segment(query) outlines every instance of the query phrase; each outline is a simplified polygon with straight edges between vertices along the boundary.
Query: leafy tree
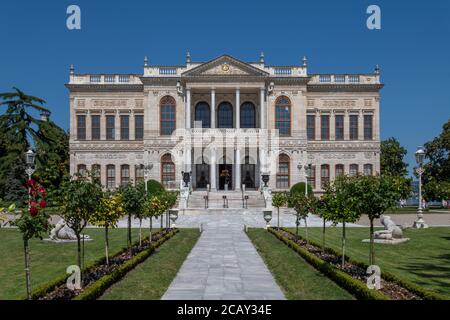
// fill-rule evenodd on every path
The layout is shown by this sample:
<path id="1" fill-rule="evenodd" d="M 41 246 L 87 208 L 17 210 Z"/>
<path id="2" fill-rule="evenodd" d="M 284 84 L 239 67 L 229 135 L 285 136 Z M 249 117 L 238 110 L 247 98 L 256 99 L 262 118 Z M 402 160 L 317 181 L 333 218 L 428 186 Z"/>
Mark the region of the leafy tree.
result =
<path id="1" fill-rule="evenodd" d="M 315 198 L 313 201 L 315 202 L 311 204 L 311 213 L 312 213 L 322 218 L 323 223 L 322 230 L 322 250 L 324 253 L 325 249 L 325 244 L 326 226 L 326 222 L 331 220 L 331 216 L 330 215 L 326 209 L 326 206 L 324 200 L 320 198 Z"/>
<path id="2" fill-rule="evenodd" d="M 90 215 L 96 212 L 100 201 L 102 198 L 102 192 L 101 185 L 99 180 L 91 176 L 91 172 L 87 171 L 86 176 L 75 175 L 69 180 L 62 184 L 62 194 L 63 198 L 61 210 L 62 209 L 61 216 L 65 221 L 69 227 L 73 229 L 77 238 L 77 263 L 81 268 L 81 233 L 88 223 Z"/>
<path id="3" fill-rule="evenodd" d="M 423 178 L 426 197 L 431 200 L 442 199 L 441 195 L 439 191 L 442 187 L 447 190 L 450 179 L 450 118 L 443 126 L 443 130 L 439 136 L 428 142 L 424 145 L 426 152 L 426 156 L 427 162 L 424 166 L 424 171 Z M 436 183 L 428 187 L 428 183 Z M 445 183 L 436 188 L 438 185 L 443 182 Z M 447 195 L 445 191 L 443 195 Z"/>
<path id="4" fill-rule="evenodd" d="M 124 211 L 127 215 L 128 220 L 127 225 L 127 244 L 129 249 L 131 249 L 132 243 L 132 234 L 131 225 L 132 215 L 138 218 L 140 222 L 140 229 L 139 234 L 140 244 L 141 246 L 142 236 L 141 231 L 142 215 L 145 196 L 145 186 L 143 182 L 135 184 L 137 185 L 135 186 L 132 184 L 127 184 L 120 189 L 121 195 L 122 193 L 123 207 Z"/>
<path id="5" fill-rule="evenodd" d="M 356 208 L 359 214 L 359 215 L 366 214 L 370 221 L 370 242 L 369 263 L 370 265 L 375 264 L 374 239 L 373 232 L 374 234 L 374 220 L 379 218 L 385 211 L 394 206 L 401 197 L 401 184 L 399 184 L 397 180 L 389 176 L 359 176 L 354 181 L 355 186 L 353 194 L 356 200 Z"/>
<path id="6" fill-rule="evenodd" d="M 381 173 L 382 175 L 399 176 L 405 177 L 408 173 L 408 165 L 404 159 L 407 153 L 406 149 L 400 145 L 399 141 L 393 137 L 388 139 L 381 142 L 381 152 L 380 159 Z"/>
<path id="7" fill-rule="evenodd" d="M 278 230 L 280 227 L 280 207 L 283 207 L 287 202 L 287 198 L 285 193 L 277 192 L 272 197 L 272 205 L 277 208 L 277 224 Z"/>
<path id="8" fill-rule="evenodd" d="M 294 193 L 289 195 L 288 201 L 290 207 L 294 208 L 296 215 L 296 233 L 298 236 L 298 228 L 301 220 L 303 219 L 305 223 L 306 240 L 308 243 L 308 234 L 307 221 L 307 217 L 314 205 L 315 197 L 312 195 L 305 196 L 305 194 L 301 193 Z"/>
<path id="9" fill-rule="evenodd" d="M 108 231 L 110 227 L 115 228 L 118 222 L 124 213 L 123 207 L 122 196 L 119 192 L 115 192 L 105 191 L 102 197 L 97 208 L 91 216 L 90 214 L 89 220 L 92 224 L 104 227 L 105 235 L 105 252 L 106 264 L 109 265 L 109 240 Z"/>
<path id="10" fill-rule="evenodd" d="M 346 176 L 340 176 L 335 179 L 334 182 L 326 186 L 325 192 L 323 196 L 324 206 L 330 220 L 335 224 L 342 223 L 342 267 L 346 266 L 345 265 L 346 233 L 346 223 L 351 223 L 355 222 L 359 219 L 360 215 L 356 208 L 356 203 L 357 201 L 354 195 L 355 183 L 353 178 Z"/>
<path id="11" fill-rule="evenodd" d="M 42 236 L 48 232 L 50 228 L 49 217 L 43 209 L 46 207 L 46 190 L 34 180 L 30 179 L 27 182 L 29 197 L 28 209 L 22 211 L 20 217 L 12 222 L 12 225 L 16 226 L 21 233 L 24 244 L 25 267 L 26 285 L 27 299 L 31 299 L 30 272 L 30 260 L 29 239 L 36 238 L 42 239 Z M 9 208 L 15 209 L 14 206 Z"/>
<path id="12" fill-rule="evenodd" d="M 160 195 L 154 195 L 147 198 L 144 205 L 144 215 L 150 219 L 149 232 L 149 240 L 151 243 L 152 239 L 152 227 L 153 217 L 157 217 L 165 211 L 164 203 L 163 202 Z"/>
<path id="13" fill-rule="evenodd" d="M 311 185 L 308 184 L 306 188 L 306 184 L 303 182 L 298 182 L 291 187 L 290 192 L 291 194 L 296 193 L 300 193 L 305 194 L 305 190 L 307 187 L 308 191 L 308 194 L 313 194 L 313 190 L 311 186 Z"/>
<path id="14" fill-rule="evenodd" d="M 450 199 L 450 181 L 440 181 L 440 182 L 433 180 L 435 179 L 430 179 L 424 187 L 424 197 L 429 200 L 443 200 Z"/>

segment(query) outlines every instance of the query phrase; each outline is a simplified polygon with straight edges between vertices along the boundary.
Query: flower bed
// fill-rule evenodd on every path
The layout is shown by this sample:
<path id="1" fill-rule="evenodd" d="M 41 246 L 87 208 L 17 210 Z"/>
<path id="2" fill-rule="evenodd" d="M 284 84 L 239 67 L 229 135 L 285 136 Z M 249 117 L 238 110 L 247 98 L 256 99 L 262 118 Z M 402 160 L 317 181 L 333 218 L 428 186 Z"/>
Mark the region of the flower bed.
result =
<path id="1" fill-rule="evenodd" d="M 400 279 L 384 271 L 381 276 L 381 290 L 372 290 L 366 287 L 366 283 L 368 276 L 366 272 L 368 265 L 348 259 L 347 257 L 343 268 L 341 264 L 342 256 L 334 250 L 326 248 L 324 252 L 319 244 L 306 240 L 298 236 L 283 228 L 278 230 L 274 228 L 269 228 L 269 231 L 282 241 L 292 248 L 317 269 L 328 276 L 337 283 L 360 299 L 383 299 L 406 300 L 437 299 L 444 299 L 440 295 L 436 294 Z"/>
<path id="2" fill-rule="evenodd" d="M 134 244 L 131 249 L 131 255 L 129 249 L 125 248 L 109 259 L 109 265 L 106 265 L 105 258 L 100 259 L 82 270 L 82 290 L 69 290 L 66 285 L 67 275 L 48 284 L 34 292 L 32 296 L 33 299 L 44 300 L 96 299 L 110 286 L 121 279 L 125 274 L 147 258 L 162 244 L 180 231 L 176 229 L 166 229 L 152 235 L 152 242 L 149 242 L 148 237 L 142 241 L 142 247 L 139 247 L 138 243 Z"/>

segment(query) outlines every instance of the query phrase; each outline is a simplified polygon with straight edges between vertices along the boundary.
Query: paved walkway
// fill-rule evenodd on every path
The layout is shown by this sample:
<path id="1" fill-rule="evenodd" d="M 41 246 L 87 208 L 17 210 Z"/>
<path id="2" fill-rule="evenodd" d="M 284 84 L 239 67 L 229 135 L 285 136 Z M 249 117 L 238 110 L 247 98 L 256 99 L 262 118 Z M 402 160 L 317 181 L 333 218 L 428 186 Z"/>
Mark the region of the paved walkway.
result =
<path id="1" fill-rule="evenodd" d="M 176 277 L 162 298 L 164 300 L 181 300 L 186 299 L 199 300 L 203 299 L 214 300 L 234 299 L 249 300 L 285 299 L 279 287 L 244 231 L 240 221 L 234 222 L 225 216 L 221 219 L 216 219 L 204 225 L 204 230 L 200 238 L 183 264 Z"/>

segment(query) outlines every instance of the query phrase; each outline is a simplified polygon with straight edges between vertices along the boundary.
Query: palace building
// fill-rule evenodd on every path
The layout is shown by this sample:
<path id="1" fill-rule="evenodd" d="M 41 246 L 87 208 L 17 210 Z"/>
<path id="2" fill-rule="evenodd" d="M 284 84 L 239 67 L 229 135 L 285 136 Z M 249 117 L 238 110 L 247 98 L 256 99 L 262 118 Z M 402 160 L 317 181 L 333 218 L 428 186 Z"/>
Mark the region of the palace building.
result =
<path id="1" fill-rule="evenodd" d="M 70 174 L 91 170 L 100 176 L 102 184 L 109 189 L 128 182 L 149 179 L 161 181 L 166 188 L 177 189 L 181 186 L 182 172 L 191 172 L 191 185 L 193 189 L 227 190 L 258 189 L 262 186 L 261 174 L 269 175 L 269 187 L 273 190 L 286 190 L 295 183 L 307 180 L 315 192 L 320 193 L 324 185 L 339 175 L 376 174 L 380 171 L 380 141 L 379 118 L 381 84 L 379 67 L 373 73 L 359 74 L 309 74 L 306 57 L 299 66 L 272 66 L 265 63 L 263 53 L 258 62 L 244 62 L 226 54 L 206 62 L 194 62 L 188 53 L 184 65 L 168 66 L 152 65 L 145 57 L 143 74 L 76 74 L 72 65 L 68 87 L 70 96 Z"/>

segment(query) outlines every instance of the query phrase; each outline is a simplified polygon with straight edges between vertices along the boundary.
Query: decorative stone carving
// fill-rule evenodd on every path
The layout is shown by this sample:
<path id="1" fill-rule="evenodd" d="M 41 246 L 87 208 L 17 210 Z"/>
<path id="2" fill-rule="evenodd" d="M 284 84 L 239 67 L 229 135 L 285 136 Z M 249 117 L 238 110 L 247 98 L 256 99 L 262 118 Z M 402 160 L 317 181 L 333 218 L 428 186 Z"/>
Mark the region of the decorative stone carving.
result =
<path id="1" fill-rule="evenodd" d="M 78 99 L 77 102 L 77 106 L 80 107 L 85 107 L 85 100 L 83 99 Z"/>
<path id="2" fill-rule="evenodd" d="M 68 242 L 77 241 L 77 238 L 75 233 L 74 230 L 67 226 L 66 222 L 62 219 L 61 219 L 50 232 L 50 238 L 45 240 L 48 240 L 46 241 L 59 242 Z M 85 241 L 93 240 L 87 235 L 83 235 L 82 237 Z"/>
<path id="3" fill-rule="evenodd" d="M 381 230 L 374 232 L 374 242 L 378 243 L 391 244 L 397 244 L 405 242 L 409 240 L 409 238 L 403 238 L 403 233 L 401 227 L 397 226 L 390 216 L 382 215 L 379 221 L 384 225 L 384 230 Z M 371 239 L 364 239 L 363 242 L 369 242 Z"/>
<path id="4" fill-rule="evenodd" d="M 326 107 L 352 107 L 356 106 L 356 101 L 352 100 L 324 100 L 323 102 L 323 106 Z"/>
<path id="5" fill-rule="evenodd" d="M 127 100 L 94 100 L 93 102 L 93 106 L 96 107 L 126 107 L 127 105 Z"/>

